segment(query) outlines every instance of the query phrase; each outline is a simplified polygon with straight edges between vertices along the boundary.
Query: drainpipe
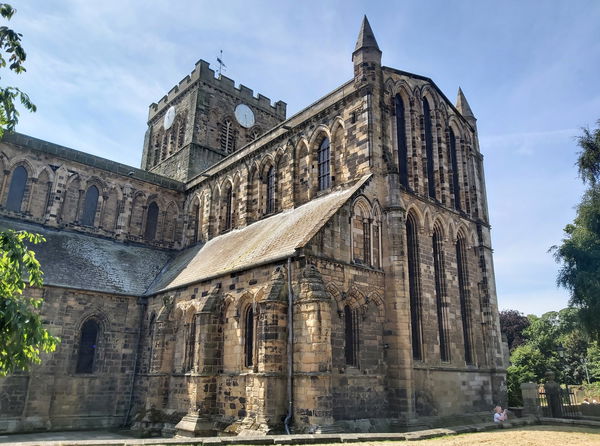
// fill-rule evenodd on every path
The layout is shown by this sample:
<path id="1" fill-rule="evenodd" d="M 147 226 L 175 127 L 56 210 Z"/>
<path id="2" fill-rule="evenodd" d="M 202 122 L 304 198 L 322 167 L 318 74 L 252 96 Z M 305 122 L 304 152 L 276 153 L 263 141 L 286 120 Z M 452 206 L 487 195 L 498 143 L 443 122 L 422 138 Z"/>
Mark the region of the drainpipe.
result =
<path id="1" fill-rule="evenodd" d="M 293 369 L 293 299 L 291 275 L 291 257 L 289 257 L 287 270 L 288 280 L 288 329 L 287 352 L 287 362 L 288 360 L 287 369 L 287 388 L 288 408 L 288 412 L 284 422 L 285 430 L 288 435 L 291 435 L 289 424 L 292 417 L 293 403 L 292 381 Z"/>
<path id="2" fill-rule="evenodd" d="M 143 324 L 145 312 L 148 303 L 148 299 L 140 296 L 140 309 L 138 334 L 134 357 L 132 375 L 130 386 L 129 400 L 126 413 L 123 422 L 122 426 L 125 427 L 129 418 L 133 402 L 134 386 L 136 373 L 138 369 L 138 360 L 139 352 L 141 345 L 141 341 L 143 328 Z"/>

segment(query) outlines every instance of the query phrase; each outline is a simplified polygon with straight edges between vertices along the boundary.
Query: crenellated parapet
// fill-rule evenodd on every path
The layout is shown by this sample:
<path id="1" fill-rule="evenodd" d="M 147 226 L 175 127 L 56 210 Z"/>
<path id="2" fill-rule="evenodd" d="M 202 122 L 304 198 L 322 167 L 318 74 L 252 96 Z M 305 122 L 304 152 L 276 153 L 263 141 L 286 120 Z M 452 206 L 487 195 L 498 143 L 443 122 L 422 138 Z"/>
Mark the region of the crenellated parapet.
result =
<path id="1" fill-rule="evenodd" d="M 194 86 L 199 82 L 203 82 L 209 84 L 213 87 L 240 98 L 250 105 L 261 108 L 264 111 L 269 112 L 277 116 L 281 119 L 285 118 L 287 104 L 280 100 L 274 103 L 271 102 L 271 99 L 259 93 L 255 95 L 253 90 L 241 84 L 236 88 L 234 80 L 222 75 L 215 77 L 215 71 L 210 68 L 210 63 L 202 59 L 197 62 L 193 71 L 184 78 L 156 103 L 152 103 L 149 108 L 148 122 L 152 121 L 154 117 L 162 112 L 180 95 L 190 88 Z"/>

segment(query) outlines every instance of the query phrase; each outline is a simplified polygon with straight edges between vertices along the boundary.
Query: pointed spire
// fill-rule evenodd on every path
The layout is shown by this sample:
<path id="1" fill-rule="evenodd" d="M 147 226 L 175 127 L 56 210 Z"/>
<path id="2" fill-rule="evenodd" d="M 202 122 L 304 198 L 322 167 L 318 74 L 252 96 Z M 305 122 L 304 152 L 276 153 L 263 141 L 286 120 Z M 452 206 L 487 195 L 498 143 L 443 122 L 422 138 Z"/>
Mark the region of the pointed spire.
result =
<path id="1" fill-rule="evenodd" d="M 473 113 L 461 88 L 459 87 L 457 96 L 456 105 L 457 109 L 467 121 L 471 122 L 471 120 L 477 121 Z"/>
<path id="2" fill-rule="evenodd" d="M 355 52 L 363 48 L 373 48 L 380 51 L 376 40 L 366 15 L 365 14 L 361 26 L 355 48 Z"/>

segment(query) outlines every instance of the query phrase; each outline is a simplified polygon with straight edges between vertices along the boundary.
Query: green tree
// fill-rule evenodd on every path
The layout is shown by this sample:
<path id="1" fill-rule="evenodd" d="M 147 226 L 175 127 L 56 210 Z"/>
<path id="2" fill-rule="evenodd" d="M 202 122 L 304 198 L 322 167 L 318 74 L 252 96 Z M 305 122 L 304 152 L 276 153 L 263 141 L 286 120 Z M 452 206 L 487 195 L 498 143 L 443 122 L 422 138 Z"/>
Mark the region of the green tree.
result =
<path id="1" fill-rule="evenodd" d="M 33 251 L 29 250 L 26 243 L 35 244 L 44 241 L 43 237 L 23 231 L 4 230 L 0 232 L 0 375 L 5 375 L 14 371 L 27 369 L 30 364 L 40 362 L 40 353 L 54 351 L 60 339 L 54 337 L 44 328 L 38 312 L 43 299 L 22 295 L 27 286 L 39 288 L 42 284 L 42 271 Z M 18 122 L 19 112 L 14 104 L 18 99 L 28 111 L 36 111 L 36 107 L 25 93 L 14 87 L 0 87 L 0 138 L 6 130 L 12 131 Z M 23 64 L 26 59 L 26 54 L 21 45 L 21 34 L 17 33 L 6 26 L 0 26 L 0 68 L 8 67 L 12 71 L 18 74 L 25 72 Z M 0 15 L 8 21 L 17 11 L 6 3 L 0 3 Z"/>
<path id="2" fill-rule="evenodd" d="M 18 99 L 25 109 L 34 112 L 36 111 L 36 107 L 31 101 L 28 95 L 16 87 L 10 86 L 4 87 L 0 86 L 0 139 L 5 130 L 12 131 L 18 122 L 19 114 L 15 104 Z M 6 26 L 0 26 L 0 68 L 8 67 L 8 69 L 18 74 L 25 72 L 24 63 L 26 59 L 26 54 L 21 44 L 22 34 L 16 32 Z M 0 3 L 0 14 L 5 20 L 10 20 L 16 11 L 11 5 L 4 3 Z"/>
<path id="3" fill-rule="evenodd" d="M 34 244 L 44 241 L 42 236 L 24 231 L 5 230 L 0 233 L 0 375 L 5 375 L 20 369 L 27 369 L 30 363 L 40 363 L 40 351 L 49 352 L 54 351 L 59 340 L 49 334 L 43 326 L 38 310 L 42 303 L 41 298 L 23 296 L 27 284 L 31 287 L 41 287 L 43 280 L 43 273 L 33 251 L 28 249 L 26 242 Z"/>
<path id="4" fill-rule="evenodd" d="M 595 130 L 583 129 L 583 135 L 578 138 L 578 144 L 581 150 L 578 154 L 577 164 L 580 178 L 589 186 L 577 208 L 577 214 L 573 223 L 566 226 L 564 230 L 565 236 L 560 245 L 551 248 L 556 261 L 561 264 L 557 279 L 557 283 L 570 291 L 570 306 L 579 310 L 579 317 L 587 333 L 596 341 L 600 341 L 600 157 L 600 119 Z"/>
<path id="5" fill-rule="evenodd" d="M 550 364 L 547 357 L 535 346 L 531 344 L 524 344 L 515 348 L 510 357 L 511 363 L 507 370 L 507 383 L 509 403 L 510 406 L 522 406 L 522 400 L 520 384 L 526 382 L 533 382 L 538 383 L 543 381 L 545 373 L 549 369 L 554 370 L 553 364 Z"/>

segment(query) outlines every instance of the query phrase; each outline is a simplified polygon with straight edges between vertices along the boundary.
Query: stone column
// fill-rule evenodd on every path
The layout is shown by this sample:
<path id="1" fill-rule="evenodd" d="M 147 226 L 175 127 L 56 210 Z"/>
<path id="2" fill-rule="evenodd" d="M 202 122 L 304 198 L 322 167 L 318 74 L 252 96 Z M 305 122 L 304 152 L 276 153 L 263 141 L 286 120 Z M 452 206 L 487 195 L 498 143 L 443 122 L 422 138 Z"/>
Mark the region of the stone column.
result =
<path id="1" fill-rule="evenodd" d="M 270 290 L 265 300 L 258 302 L 259 312 L 259 317 L 256 334 L 257 338 L 257 351 L 258 355 L 256 379 L 259 383 L 261 408 L 257 409 L 257 422 L 265 424 L 269 428 L 280 425 L 282 418 L 286 415 L 287 401 L 286 385 L 287 357 L 287 289 L 286 277 L 282 267 L 277 267 L 272 276 Z M 259 402 L 254 402 L 255 408 Z"/>
<path id="2" fill-rule="evenodd" d="M 217 375 L 222 367 L 222 337 L 219 303 L 221 299 L 220 292 L 220 286 L 216 286 L 211 291 L 204 306 L 197 316 L 197 331 L 198 335 L 195 347 L 195 359 L 192 371 L 197 372 L 193 377 L 195 388 L 195 397 L 191 400 L 188 412 L 175 427 L 177 436 L 186 437 L 212 436 L 216 433 L 212 418 L 216 413 L 216 407 Z"/>
<path id="3" fill-rule="evenodd" d="M 402 418 L 405 422 L 416 416 L 413 401 L 412 362 L 411 327 L 410 318 L 410 301 L 408 283 L 404 278 L 408 276 L 404 238 L 405 234 L 405 219 L 404 210 L 400 207 L 386 209 L 388 247 L 388 252 L 382 257 L 390 263 L 383 265 L 386 271 L 385 286 L 386 318 L 385 322 L 387 335 L 384 342 L 390 346 L 386 353 L 388 361 L 387 386 L 389 390 L 390 414 L 393 418 Z"/>
<path id="4" fill-rule="evenodd" d="M 315 265 L 309 264 L 301 273 L 299 288 L 294 304 L 294 383 L 293 390 L 294 412 L 294 423 L 299 431 L 316 432 L 321 426 L 333 424 L 332 409 L 332 386 L 331 381 L 332 359 L 331 336 L 331 303 L 320 274 Z"/>

